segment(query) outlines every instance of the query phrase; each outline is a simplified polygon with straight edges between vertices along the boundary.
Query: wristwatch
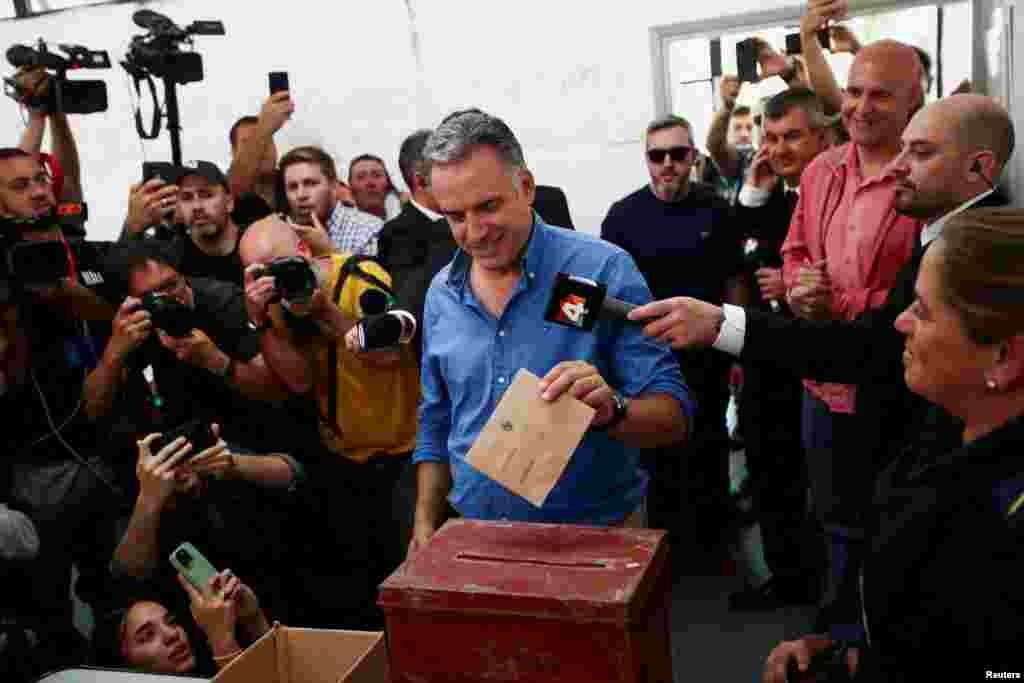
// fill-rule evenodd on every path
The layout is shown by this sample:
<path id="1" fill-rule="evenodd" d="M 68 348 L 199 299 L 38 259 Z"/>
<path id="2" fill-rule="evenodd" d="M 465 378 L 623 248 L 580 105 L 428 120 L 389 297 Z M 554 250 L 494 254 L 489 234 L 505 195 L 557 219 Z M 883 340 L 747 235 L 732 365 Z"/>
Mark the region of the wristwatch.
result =
<path id="1" fill-rule="evenodd" d="M 612 398 L 614 406 L 614 411 L 611 420 L 606 424 L 600 427 L 594 428 L 598 431 L 608 431 L 616 427 L 626 418 L 628 410 L 628 399 L 617 391 L 613 391 Z"/>

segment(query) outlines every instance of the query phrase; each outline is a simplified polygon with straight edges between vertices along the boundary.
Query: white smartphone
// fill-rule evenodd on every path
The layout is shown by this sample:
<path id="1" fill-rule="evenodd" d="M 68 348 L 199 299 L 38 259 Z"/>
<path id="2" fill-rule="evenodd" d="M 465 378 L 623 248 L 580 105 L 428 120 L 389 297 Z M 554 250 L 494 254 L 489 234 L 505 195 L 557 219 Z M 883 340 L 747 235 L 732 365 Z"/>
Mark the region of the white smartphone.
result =
<path id="1" fill-rule="evenodd" d="M 169 559 L 171 563 L 189 582 L 195 588 L 205 595 L 210 595 L 210 579 L 218 573 L 212 564 L 190 543 L 185 542 L 172 552 Z"/>

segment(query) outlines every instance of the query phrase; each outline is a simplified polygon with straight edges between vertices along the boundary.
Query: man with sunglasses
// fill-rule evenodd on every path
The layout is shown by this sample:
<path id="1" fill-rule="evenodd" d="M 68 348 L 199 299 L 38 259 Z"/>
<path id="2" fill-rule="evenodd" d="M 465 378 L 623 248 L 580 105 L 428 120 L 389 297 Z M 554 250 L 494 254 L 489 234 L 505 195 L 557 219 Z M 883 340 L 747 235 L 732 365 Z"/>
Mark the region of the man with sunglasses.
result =
<path id="1" fill-rule="evenodd" d="M 747 301 L 738 233 L 729 223 L 730 207 L 707 185 L 691 182 L 691 169 L 697 155 L 691 125 L 683 117 L 671 116 L 650 123 L 646 132 L 644 149 L 651 183 L 612 205 L 602 225 L 601 237 L 630 252 L 655 297 L 683 295 L 705 297 L 717 302 Z M 688 383 L 697 398 L 698 410 L 694 433 L 684 458 L 676 454 L 645 452 L 644 457 L 653 470 L 649 507 L 651 526 L 668 529 L 674 534 L 673 544 L 695 545 L 696 554 L 715 562 L 715 553 L 723 550 L 721 530 L 728 496 L 728 438 L 724 419 L 728 396 L 729 358 L 716 352 L 697 351 L 676 354 Z"/>

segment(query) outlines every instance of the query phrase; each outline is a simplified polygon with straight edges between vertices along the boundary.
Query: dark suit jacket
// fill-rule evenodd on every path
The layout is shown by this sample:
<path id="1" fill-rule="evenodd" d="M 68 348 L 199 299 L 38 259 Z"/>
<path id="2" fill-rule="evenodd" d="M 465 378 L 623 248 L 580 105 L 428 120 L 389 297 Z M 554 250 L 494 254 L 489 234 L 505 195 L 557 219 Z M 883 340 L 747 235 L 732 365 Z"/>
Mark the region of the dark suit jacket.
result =
<path id="1" fill-rule="evenodd" d="M 907 389 L 903 376 L 902 353 L 905 339 L 894 327 L 895 320 L 915 299 L 915 284 L 925 249 L 918 241 L 909 261 L 899 273 L 885 303 L 854 321 L 809 321 L 797 318 L 788 319 L 748 309 L 746 335 L 741 359 L 745 363 L 763 363 L 783 369 L 800 377 L 824 381 L 857 384 L 857 408 L 864 426 L 877 425 L 875 432 L 862 434 L 865 462 L 873 462 L 872 478 L 888 462 L 893 445 L 918 438 L 908 430 L 919 428 L 931 404 Z M 1006 199 L 995 193 L 978 203 L 977 208 L 1005 205 Z M 951 448 L 957 444 L 946 442 Z"/>
<path id="2" fill-rule="evenodd" d="M 386 223 L 378 234 L 378 259 L 392 277 L 397 308 L 407 310 L 417 318 L 417 331 L 413 341 L 418 359 L 421 352 L 421 335 L 422 319 L 426 293 L 433 278 L 452 258 L 457 247 L 446 219 L 433 221 L 410 203 L 406 203 L 401 213 Z"/>
<path id="3" fill-rule="evenodd" d="M 1019 456 L 1024 434 L 1024 420 L 1018 417 L 991 433 L 967 445 L 956 445 L 951 449 L 928 442 L 902 451 L 879 478 L 873 509 L 875 519 L 863 562 L 863 603 L 871 644 L 861 655 L 856 680 L 886 682 L 932 680 L 967 680 L 984 678 L 984 671 L 1019 671 L 1024 624 L 1019 615 L 1024 608 L 1024 584 L 1019 577 L 1024 556 L 1024 510 L 1008 514 L 1024 488 L 1024 471 Z M 920 672 L 943 668 L 943 675 L 935 678 Z M 861 611 L 858 603 L 849 615 L 860 623 Z M 948 420 L 942 413 L 936 419 Z"/>
<path id="4" fill-rule="evenodd" d="M 571 218 L 566 196 L 560 188 L 552 186 L 537 185 L 534 203 L 534 208 L 544 221 L 549 225 L 566 228 L 571 230 L 575 229 Z"/>
<path id="5" fill-rule="evenodd" d="M 787 450 L 786 457 L 803 458 L 800 442 L 800 404 L 802 385 L 792 373 L 763 363 L 746 363 L 744 369 L 744 383 L 740 401 L 739 419 L 744 436 L 748 439 L 748 455 L 760 455 L 761 445 L 766 449 Z M 733 206 L 734 224 L 744 237 L 756 239 L 758 244 L 754 255 L 744 255 L 745 272 L 757 310 L 771 313 L 770 304 L 761 300 L 761 293 L 753 273 L 761 267 L 782 268 L 781 247 L 786 237 L 798 197 L 795 192 L 786 192 L 784 183 L 780 181 L 773 190 L 766 204 L 759 207 L 746 207 L 738 202 Z M 780 300 L 780 315 L 791 318 L 792 314 L 784 300 Z M 770 437 L 772 445 L 764 443 L 764 435 Z"/>

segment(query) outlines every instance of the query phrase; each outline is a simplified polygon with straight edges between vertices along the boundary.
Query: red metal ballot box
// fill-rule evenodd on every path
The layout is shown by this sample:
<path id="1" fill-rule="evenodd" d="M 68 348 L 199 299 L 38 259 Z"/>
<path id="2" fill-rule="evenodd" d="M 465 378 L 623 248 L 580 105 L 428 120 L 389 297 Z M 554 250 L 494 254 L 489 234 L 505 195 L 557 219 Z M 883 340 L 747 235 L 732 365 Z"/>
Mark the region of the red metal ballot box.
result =
<path id="1" fill-rule="evenodd" d="M 511 681 L 546 683 L 672 683 L 669 619 L 671 581 L 667 567 L 668 548 L 664 532 L 655 530 L 451 520 L 380 587 L 378 603 L 385 612 L 392 678 L 396 682 Z"/>

